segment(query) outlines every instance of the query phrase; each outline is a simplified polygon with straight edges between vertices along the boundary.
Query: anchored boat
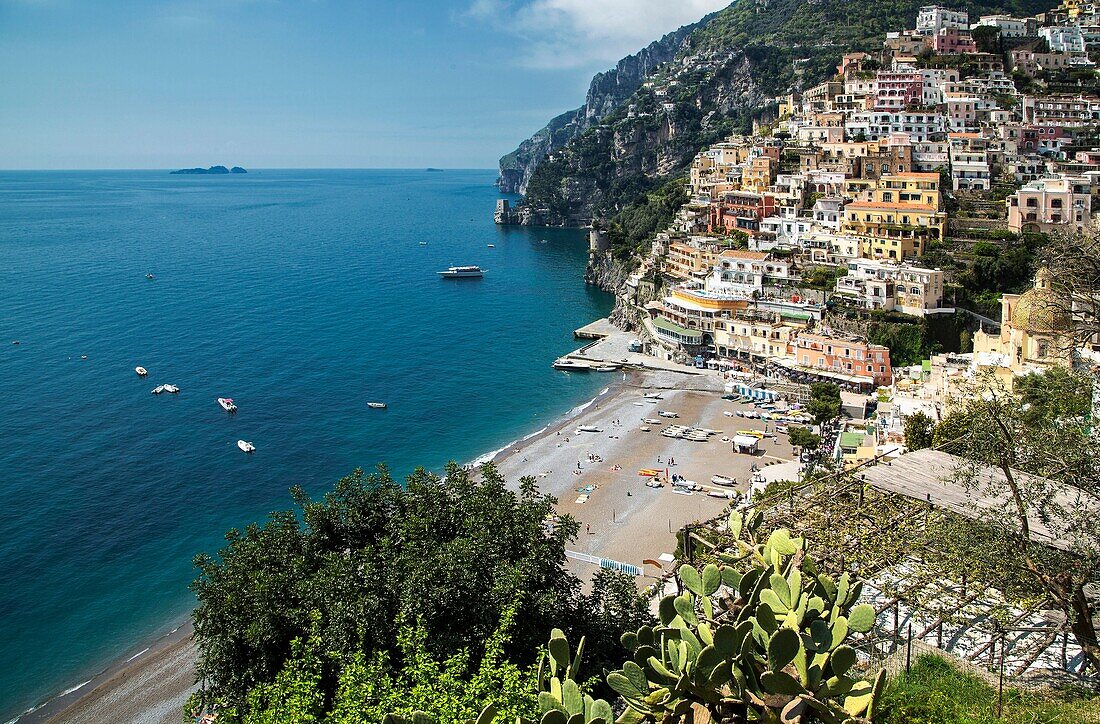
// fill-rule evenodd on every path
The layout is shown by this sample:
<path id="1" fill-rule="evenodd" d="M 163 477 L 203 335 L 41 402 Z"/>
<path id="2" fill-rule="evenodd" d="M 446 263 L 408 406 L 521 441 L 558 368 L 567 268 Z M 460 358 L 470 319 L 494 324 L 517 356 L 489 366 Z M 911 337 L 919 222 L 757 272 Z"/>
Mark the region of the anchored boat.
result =
<path id="1" fill-rule="evenodd" d="M 255 452 L 256 448 L 253 443 L 243 440 L 238 440 L 237 443 L 238 448 L 242 451 L 249 454 Z"/>
<path id="2" fill-rule="evenodd" d="M 478 266 L 472 264 L 467 266 L 453 266 L 444 271 L 437 272 L 437 274 L 446 279 L 469 278 L 479 278 L 484 276 L 484 271 Z"/>
<path id="3" fill-rule="evenodd" d="M 140 377 L 144 377 L 148 375 L 148 371 L 142 366 L 136 366 L 135 369 L 135 373 Z"/>
<path id="4" fill-rule="evenodd" d="M 231 398 L 218 398 L 217 400 L 220 406 L 226 411 L 230 413 L 233 413 L 237 411 L 237 407 L 234 402 Z"/>
<path id="5" fill-rule="evenodd" d="M 387 409 L 387 403 L 383 402 L 368 402 L 367 404 L 369 408 L 378 409 Z"/>

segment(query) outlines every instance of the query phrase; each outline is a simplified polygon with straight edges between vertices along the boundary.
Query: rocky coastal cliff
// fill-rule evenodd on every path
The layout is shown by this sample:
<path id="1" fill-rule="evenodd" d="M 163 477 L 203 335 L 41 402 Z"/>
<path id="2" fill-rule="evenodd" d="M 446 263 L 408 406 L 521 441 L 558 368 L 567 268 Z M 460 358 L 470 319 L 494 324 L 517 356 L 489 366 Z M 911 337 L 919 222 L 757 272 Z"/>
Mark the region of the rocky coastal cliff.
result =
<path id="1" fill-rule="evenodd" d="M 613 69 L 597 74 L 591 81 L 584 105 L 555 117 L 544 127 L 520 144 L 517 149 L 501 158 L 499 163 L 500 173 L 498 185 L 502 192 L 526 194 L 528 184 L 537 166 L 546 155 L 560 149 L 617 108 L 639 89 L 660 65 L 674 59 L 683 49 L 685 39 L 695 30 L 711 20 L 712 15 L 666 35 L 634 54 L 620 60 Z"/>

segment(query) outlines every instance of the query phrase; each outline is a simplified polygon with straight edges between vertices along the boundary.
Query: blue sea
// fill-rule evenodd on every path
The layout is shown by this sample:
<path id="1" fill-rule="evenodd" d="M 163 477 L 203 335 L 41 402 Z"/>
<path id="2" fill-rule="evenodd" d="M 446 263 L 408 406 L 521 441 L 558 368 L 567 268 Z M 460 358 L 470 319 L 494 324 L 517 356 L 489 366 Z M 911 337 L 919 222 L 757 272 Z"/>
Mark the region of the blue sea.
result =
<path id="1" fill-rule="evenodd" d="M 554 357 L 576 347 L 571 330 L 609 312 L 611 298 L 583 284 L 586 240 L 577 230 L 497 228 L 491 218 L 497 195 L 492 171 L 264 170 L 241 176 L 176 176 L 161 172 L 0 172 L 0 717 L 6 719 L 89 676 L 123 651 L 183 620 L 194 603 L 188 590 L 194 553 L 219 549 L 224 532 L 290 507 L 288 488 L 297 483 L 316 496 L 352 469 L 386 462 L 398 476 L 422 466 L 438 471 L 449 460 L 465 462 L 533 431 L 597 393 L 606 376 L 559 373 L 549 367 Z M 442 281 L 434 272 L 458 264 L 479 264 L 488 271 L 482 280 Z M 149 390 L 163 382 L 180 386 L 181 394 L 154 396 Z M 240 411 L 229 417 L 215 400 L 232 396 Z M 237 450 L 238 438 L 257 445 L 252 457 Z M 366 408 L 373 399 L 388 402 L 386 411 Z M 145 380 L 135 376 L 137 364 L 149 369 Z"/>

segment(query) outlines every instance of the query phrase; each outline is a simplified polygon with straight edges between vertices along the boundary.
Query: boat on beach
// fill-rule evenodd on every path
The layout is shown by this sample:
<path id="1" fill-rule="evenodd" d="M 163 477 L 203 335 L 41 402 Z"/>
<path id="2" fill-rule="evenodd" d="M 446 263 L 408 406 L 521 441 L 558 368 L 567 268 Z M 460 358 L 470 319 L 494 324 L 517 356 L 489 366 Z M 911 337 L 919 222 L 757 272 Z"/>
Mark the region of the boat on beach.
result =
<path id="1" fill-rule="evenodd" d="M 720 475 L 714 475 L 711 479 L 711 483 L 726 487 L 734 487 L 736 484 L 736 479 L 731 477 Z"/>
<path id="2" fill-rule="evenodd" d="M 617 365 L 600 365 L 595 368 L 597 372 L 612 372 L 617 371 L 618 367 Z"/>
<path id="3" fill-rule="evenodd" d="M 650 400 L 659 400 L 663 399 L 662 397 L 662 393 L 658 392 L 651 393 L 647 393 L 644 395 L 645 399 Z"/>
<path id="4" fill-rule="evenodd" d="M 144 377 L 148 375 L 148 371 L 143 366 L 136 366 L 135 369 L 135 373 L 140 377 Z"/>
<path id="5" fill-rule="evenodd" d="M 593 369 L 590 365 L 572 360 L 562 358 L 555 361 L 552 365 L 553 368 L 561 370 L 590 371 Z"/>
<path id="6" fill-rule="evenodd" d="M 576 428 L 577 433 L 583 432 L 594 433 L 598 433 L 603 431 L 595 425 L 581 425 Z"/>
<path id="7" fill-rule="evenodd" d="M 226 412 L 233 413 L 237 411 L 237 407 L 234 402 L 231 398 L 217 398 L 218 403 Z"/>
<path id="8" fill-rule="evenodd" d="M 254 444 L 250 442 L 243 440 L 238 440 L 237 445 L 240 450 L 248 454 L 255 452 L 256 448 Z"/>
<path id="9" fill-rule="evenodd" d="M 367 407 L 375 409 L 387 409 L 387 403 L 381 402 L 372 401 L 367 403 Z"/>
<path id="10" fill-rule="evenodd" d="M 479 278 L 484 276 L 484 271 L 479 266 L 473 265 L 465 266 L 453 266 L 444 271 L 437 272 L 437 274 L 446 279 L 471 278 Z"/>

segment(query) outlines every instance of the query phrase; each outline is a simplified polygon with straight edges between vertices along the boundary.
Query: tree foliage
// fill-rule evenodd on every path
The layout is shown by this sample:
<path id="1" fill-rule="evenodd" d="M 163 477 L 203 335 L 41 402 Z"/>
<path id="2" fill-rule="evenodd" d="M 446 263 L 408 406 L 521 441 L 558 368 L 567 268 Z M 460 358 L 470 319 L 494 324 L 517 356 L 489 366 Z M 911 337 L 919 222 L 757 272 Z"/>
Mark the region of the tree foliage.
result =
<path id="1" fill-rule="evenodd" d="M 790 426 L 788 433 L 788 439 L 791 445 L 806 450 L 816 450 L 820 444 L 820 436 L 811 432 L 808 428 L 800 426 Z"/>
<path id="2" fill-rule="evenodd" d="M 811 398 L 806 407 L 807 412 L 814 417 L 815 422 L 819 424 L 834 419 L 840 415 L 842 408 L 840 389 L 835 383 L 827 382 L 818 382 L 811 385 Z"/>
<path id="3" fill-rule="evenodd" d="M 918 411 L 907 417 L 904 423 L 904 430 L 906 446 L 910 452 L 927 448 L 932 446 L 935 426 L 935 421 L 923 412 Z"/>
<path id="4" fill-rule="evenodd" d="M 1093 621 L 1096 612 L 1095 600 L 1085 594 L 1085 587 L 1100 582 L 1100 440 L 1091 434 L 1081 413 L 1084 388 L 1092 382 L 1067 371 L 1057 371 L 1026 381 L 1021 389 L 1006 390 L 994 376 L 983 376 L 957 402 L 954 411 L 935 429 L 935 443 L 961 459 L 953 476 L 984 502 L 974 506 L 974 515 L 985 527 L 983 550 L 997 552 L 991 564 L 1001 567 L 1003 581 L 1040 592 L 1066 614 L 1079 645 L 1096 671 L 1100 672 L 1100 647 Z M 1044 534 L 1036 531 L 1041 521 Z"/>
<path id="5" fill-rule="evenodd" d="M 583 635 L 593 626 L 616 633 L 619 618 L 632 627 L 644 613 L 636 597 L 624 598 L 608 577 L 590 598 L 581 594 L 579 581 L 564 568 L 564 549 L 578 529 L 571 517 L 554 518 L 554 498 L 539 493 L 532 478 L 521 479 L 518 491 L 510 490 L 492 465 L 475 474 L 451 464 L 444 479 L 419 469 L 401 487 L 384 468 L 369 476 L 358 470 L 343 479 L 322 500 L 310 500 L 299 488 L 292 493 L 299 510 L 274 513 L 266 523 L 227 533 L 227 544 L 217 557 L 202 554 L 195 559 L 200 573 L 191 586 L 199 600 L 193 616 L 200 657 L 197 671 L 203 682 L 197 704 L 219 704 L 243 715 L 250 711 L 249 692 L 286 674 L 287 661 L 298 661 L 306 673 L 323 652 L 319 681 L 325 701 L 331 700 L 344 667 L 380 665 L 376 655 L 404 652 L 401 636 L 413 625 L 427 655 L 442 663 L 465 651 L 472 661 L 481 657 L 506 611 L 514 607 L 505 653 L 520 666 L 529 663 L 548 629 L 557 626 Z"/>

